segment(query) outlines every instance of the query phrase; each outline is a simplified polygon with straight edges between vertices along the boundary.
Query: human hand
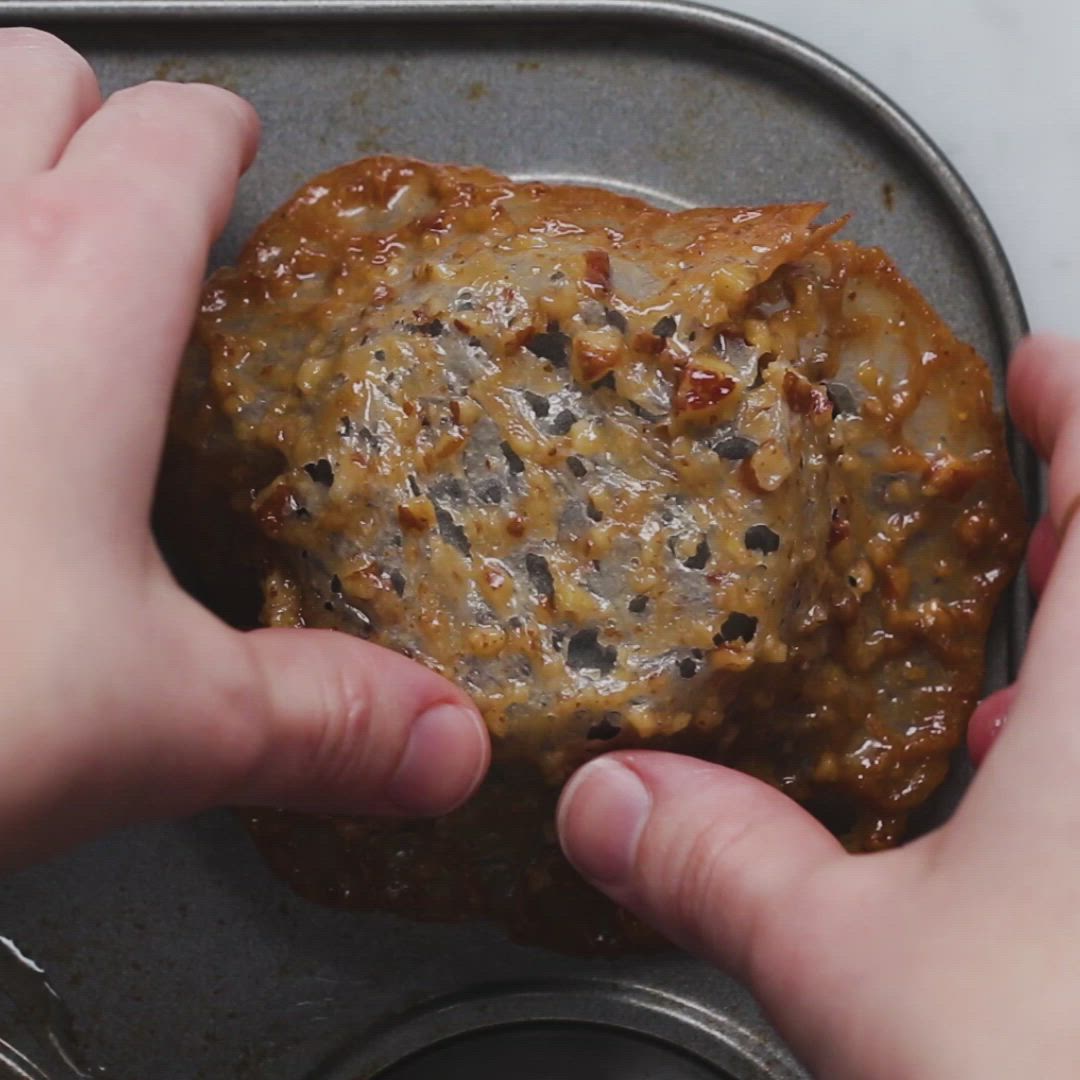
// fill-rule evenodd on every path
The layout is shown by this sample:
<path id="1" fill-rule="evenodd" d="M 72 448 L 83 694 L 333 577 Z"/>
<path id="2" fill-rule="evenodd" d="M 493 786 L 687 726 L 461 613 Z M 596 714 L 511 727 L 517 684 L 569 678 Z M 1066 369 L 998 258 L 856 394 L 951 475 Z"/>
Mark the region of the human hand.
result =
<path id="1" fill-rule="evenodd" d="M 244 635 L 226 627 L 178 589 L 157 551 L 149 527 L 150 508 L 175 369 L 193 318 L 210 243 L 225 222 L 239 177 L 255 154 L 259 122 L 246 102 L 214 86 L 153 83 L 118 92 L 102 106 L 95 78 L 82 58 L 46 33 L 0 29 L 0 446 L 6 466 L 4 557 L 0 564 L 0 866 L 17 865 L 116 824 L 189 812 L 220 803 L 275 803 L 304 809 L 437 813 L 459 804 L 479 782 L 488 760 L 487 733 L 472 703 L 448 682 L 402 657 L 332 631 L 263 630 Z"/>
<path id="2" fill-rule="evenodd" d="M 1037 337 L 1020 345 L 1010 366 L 1009 399 L 1015 421 L 1050 464 L 1050 513 L 1033 535 L 1029 558 L 1032 580 L 1044 593 L 1017 684 L 982 704 L 971 724 L 970 743 L 982 766 L 956 813 L 945 826 L 899 850 L 853 857 L 798 805 L 758 781 L 721 767 L 666 754 L 638 752 L 612 754 L 580 769 L 563 794 L 558 818 L 563 846 L 573 863 L 603 890 L 688 949 L 725 967 L 747 982 L 790 1045 L 815 1074 L 835 1079 L 1075 1077 L 1080 1059 L 1080 863 L 1075 846 L 1080 823 L 1079 666 L 1074 655 L 1080 597 L 1080 528 L 1068 526 L 1080 499 L 1080 344 Z"/>

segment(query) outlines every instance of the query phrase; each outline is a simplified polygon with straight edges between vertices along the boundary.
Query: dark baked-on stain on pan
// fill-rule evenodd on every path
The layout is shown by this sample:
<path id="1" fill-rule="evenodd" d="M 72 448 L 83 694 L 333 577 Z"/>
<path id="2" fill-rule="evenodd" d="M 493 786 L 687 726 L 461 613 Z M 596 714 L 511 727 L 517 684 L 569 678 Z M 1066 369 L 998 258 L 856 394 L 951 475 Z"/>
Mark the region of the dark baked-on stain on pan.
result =
<path id="1" fill-rule="evenodd" d="M 1026 531 L 985 362 L 955 337 L 883 253 L 835 239 L 840 223 L 815 226 L 822 204 L 666 212 L 603 190 L 513 182 L 487 171 L 382 157 L 349 164 L 313 180 L 260 227 L 237 263 L 210 279 L 178 390 L 158 509 L 166 540 L 186 581 L 235 621 L 253 621 L 252 596 L 261 591 L 264 624 L 339 628 L 401 651 L 453 679 L 478 701 L 495 741 L 493 773 L 472 803 L 439 821 L 403 822 L 259 811 L 245 815 L 274 868 L 312 900 L 434 919 L 495 918 L 520 939 L 601 952 L 648 940 L 649 934 L 582 883 L 558 853 L 551 816 L 560 783 L 586 758 L 619 747 L 680 749 L 751 772 L 810 806 L 859 851 L 897 843 L 908 815 L 942 781 L 981 683 L 985 639 L 996 599 L 1016 568 Z"/>

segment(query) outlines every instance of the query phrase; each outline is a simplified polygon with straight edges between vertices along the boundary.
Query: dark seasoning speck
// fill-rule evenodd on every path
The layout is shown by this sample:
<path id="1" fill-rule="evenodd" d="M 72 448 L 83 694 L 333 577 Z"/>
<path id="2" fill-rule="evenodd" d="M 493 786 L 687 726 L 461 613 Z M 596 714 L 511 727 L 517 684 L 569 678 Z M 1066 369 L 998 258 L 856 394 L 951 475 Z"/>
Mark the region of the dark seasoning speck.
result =
<path id="1" fill-rule="evenodd" d="M 334 480 L 334 474 L 332 466 L 328 459 L 320 458 L 316 462 L 306 464 L 302 467 L 312 481 L 326 487 L 332 487 Z"/>
<path id="2" fill-rule="evenodd" d="M 564 366 L 568 361 L 571 340 L 568 335 L 557 330 L 534 334 L 528 341 L 525 347 L 536 356 L 549 361 L 556 366 Z"/>
<path id="3" fill-rule="evenodd" d="M 694 554 L 684 562 L 684 566 L 692 570 L 703 570 L 706 566 L 709 560 L 711 553 L 709 545 L 706 539 L 701 539 Z"/>
<path id="4" fill-rule="evenodd" d="M 551 422 L 551 432 L 556 435 L 561 436 L 567 435 L 577 419 L 576 415 L 568 409 L 562 409 Z"/>
<path id="5" fill-rule="evenodd" d="M 755 635 L 758 623 L 757 617 L 738 612 L 732 612 L 721 626 L 720 632 L 714 639 L 715 644 L 727 643 L 739 640 L 749 644 Z"/>
<path id="6" fill-rule="evenodd" d="M 745 545 L 748 550 L 757 551 L 764 555 L 775 553 L 780 547 L 780 536 L 765 524 L 755 524 L 746 530 L 744 538 Z"/>

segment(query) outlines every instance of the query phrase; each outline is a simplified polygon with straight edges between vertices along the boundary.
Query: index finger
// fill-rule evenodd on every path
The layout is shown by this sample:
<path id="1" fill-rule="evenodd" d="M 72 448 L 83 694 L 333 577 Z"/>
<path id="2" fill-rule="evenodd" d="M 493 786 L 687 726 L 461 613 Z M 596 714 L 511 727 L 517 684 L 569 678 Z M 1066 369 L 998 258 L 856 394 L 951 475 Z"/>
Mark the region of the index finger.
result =
<path id="1" fill-rule="evenodd" d="M 72 134 L 99 106 L 100 98 L 96 78 L 85 59 L 53 35 L 30 28 L 0 28 L 0 182 L 15 180 L 48 169 L 55 163 Z"/>
<path id="2" fill-rule="evenodd" d="M 108 410 L 91 413 L 108 425 L 109 438 L 91 441 L 93 450 L 66 464 L 72 485 L 89 484 L 124 461 L 146 458 L 145 475 L 114 497 L 125 505 L 143 505 L 153 486 L 153 457 L 161 441 L 176 367 L 194 317 L 210 246 L 227 218 L 239 178 L 254 157 L 260 125 L 252 107 L 219 87 L 195 84 L 148 83 L 115 93 L 72 137 L 56 166 L 33 185 L 20 190 L 7 211 L 12 221 L 12 258 L 0 262 L 0 285 L 28 298 L 13 311 L 10 332 L 41 360 L 26 366 L 36 397 L 53 403 L 58 423 L 75 429 L 87 423 L 87 401 L 98 401 L 107 387 Z M 103 499 L 103 516 L 121 511 Z"/>
<path id="3" fill-rule="evenodd" d="M 213 85 L 152 82 L 115 92 L 72 138 L 56 167 L 59 176 L 95 189 L 115 192 L 134 213 L 149 209 L 159 230 L 180 242 L 189 261 L 197 262 L 200 276 L 207 246 L 225 224 L 239 177 L 250 165 L 258 144 L 259 122 L 252 106 L 235 94 Z"/>

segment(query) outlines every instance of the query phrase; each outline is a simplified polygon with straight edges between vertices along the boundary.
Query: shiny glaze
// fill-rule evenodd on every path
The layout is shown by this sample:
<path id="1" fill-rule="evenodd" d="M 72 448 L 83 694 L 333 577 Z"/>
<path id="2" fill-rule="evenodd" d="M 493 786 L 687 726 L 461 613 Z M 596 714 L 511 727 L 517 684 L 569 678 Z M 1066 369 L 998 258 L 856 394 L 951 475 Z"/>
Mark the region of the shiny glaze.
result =
<path id="1" fill-rule="evenodd" d="M 586 757 L 616 746 L 667 745 L 734 764 L 833 814 L 856 849 L 894 843 L 908 814 L 941 781 L 979 685 L 988 619 L 1022 549 L 1024 525 L 984 362 L 955 338 L 882 254 L 832 240 L 836 227 L 814 228 L 821 205 L 665 212 L 604 191 L 514 183 L 489 173 L 381 157 L 346 166 L 313 181 L 261 227 L 238 263 L 210 281 L 176 411 L 165 493 L 190 510 L 189 534 L 214 535 L 213 502 L 223 492 L 248 534 L 230 533 L 242 564 L 255 546 L 263 562 L 264 623 L 344 628 L 409 654 L 461 683 L 479 703 L 496 743 L 494 776 L 474 803 L 439 823 L 382 823 L 258 814 L 253 823 L 279 869 L 313 897 L 354 906 L 384 906 L 426 917 L 494 915 L 525 936 L 599 949 L 634 932 L 575 882 L 554 848 L 549 819 L 556 785 Z M 591 915 L 552 919 L 567 904 Z"/>

